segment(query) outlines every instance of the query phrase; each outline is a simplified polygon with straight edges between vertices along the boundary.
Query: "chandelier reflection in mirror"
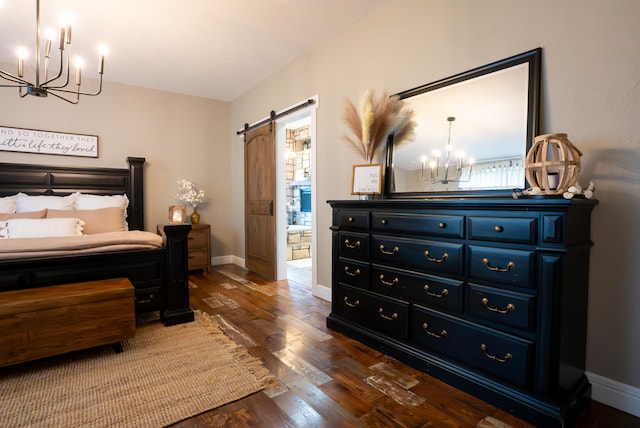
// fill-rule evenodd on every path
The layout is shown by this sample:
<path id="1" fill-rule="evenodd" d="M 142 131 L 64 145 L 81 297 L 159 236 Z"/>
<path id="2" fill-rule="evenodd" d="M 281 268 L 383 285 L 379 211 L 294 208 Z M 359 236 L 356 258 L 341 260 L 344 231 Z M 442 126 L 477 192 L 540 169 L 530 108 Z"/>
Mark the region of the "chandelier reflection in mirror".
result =
<path id="1" fill-rule="evenodd" d="M 471 178 L 471 176 L 474 160 L 470 158 L 465 166 L 465 153 L 459 150 L 455 155 L 455 159 L 453 159 L 453 148 L 451 144 L 451 137 L 452 125 L 456 118 L 451 116 L 446 118 L 449 123 L 448 137 L 447 144 L 445 149 L 444 164 L 440 165 L 441 158 L 439 150 L 434 150 L 430 162 L 426 156 L 421 157 L 422 173 L 422 179 L 435 183 L 447 184 L 450 182 L 468 182 Z"/>
<path id="2" fill-rule="evenodd" d="M 24 48 L 18 48 L 18 70 L 16 75 L 0 69 L 0 76 L 13 84 L 0 84 L 0 87 L 9 87 L 18 88 L 21 99 L 28 95 L 39 97 L 45 97 L 51 95 L 72 104 L 78 104 L 81 95 L 95 96 L 101 94 L 104 68 L 104 56 L 106 52 L 105 46 L 100 48 L 98 69 L 99 77 L 99 86 L 96 92 L 84 92 L 80 90 L 82 82 L 82 61 L 78 58 L 74 59 L 76 69 L 75 78 L 75 90 L 70 82 L 70 66 L 72 26 L 67 16 L 59 31 L 59 65 L 56 74 L 50 74 L 51 46 L 56 33 L 47 32 L 44 52 L 41 52 L 40 23 L 40 1 L 36 0 L 36 35 L 35 58 L 35 69 L 34 80 L 28 80 L 25 76 L 25 59 L 28 51 Z"/>

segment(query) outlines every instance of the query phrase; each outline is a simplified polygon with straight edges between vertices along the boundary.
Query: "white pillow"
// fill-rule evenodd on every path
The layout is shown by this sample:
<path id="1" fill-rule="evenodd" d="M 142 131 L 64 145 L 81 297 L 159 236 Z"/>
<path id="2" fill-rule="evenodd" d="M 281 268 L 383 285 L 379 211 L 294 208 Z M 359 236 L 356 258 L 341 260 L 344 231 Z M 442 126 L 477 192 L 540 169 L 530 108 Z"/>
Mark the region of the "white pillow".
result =
<path id="1" fill-rule="evenodd" d="M 76 209 L 76 205 L 79 193 L 75 193 L 65 196 L 44 196 L 40 195 L 34 196 L 18 192 L 16 201 L 17 205 L 17 212 L 24 212 L 39 211 L 46 208 L 65 210 L 71 210 Z"/>
<path id="2" fill-rule="evenodd" d="M 27 238 L 50 237 L 73 236 L 81 236 L 83 233 L 84 221 L 74 218 L 49 218 L 47 219 L 10 219 L 6 221 L 9 238 Z"/>
<path id="3" fill-rule="evenodd" d="M 0 197 L 0 213 L 4 213 L 7 214 L 11 213 L 15 213 L 17 208 L 16 201 L 17 195 L 10 195 L 12 196 Z"/>
<path id="4" fill-rule="evenodd" d="M 103 195 L 79 194 L 76 209 L 81 210 L 92 210 L 113 207 L 124 207 L 124 221 L 125 231 L 130 230 L 128 229 L 127 214 L 127 210 L 129 203 L 128 198 L 126 194 L 120 195 Z"/>
<path id="5" fill-rule="evenodd" d="M 125 208 L 129 206 L 129 201 L 126 195 L 102 195 L 80 194 L 79 193 L 77 202 L 76 209 L 81 210 L 90 210 L 103 208 L 124 206 Z"/>

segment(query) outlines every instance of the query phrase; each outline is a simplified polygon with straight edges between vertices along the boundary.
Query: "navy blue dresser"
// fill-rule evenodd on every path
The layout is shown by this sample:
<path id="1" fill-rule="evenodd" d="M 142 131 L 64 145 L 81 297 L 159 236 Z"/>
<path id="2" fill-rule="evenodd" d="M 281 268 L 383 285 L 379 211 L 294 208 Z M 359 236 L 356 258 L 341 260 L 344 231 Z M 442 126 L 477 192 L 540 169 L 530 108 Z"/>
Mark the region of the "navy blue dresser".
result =
<path id="1" fill-rule="evenodd" d="M 332 242 L 332 311 L 327 320 L 328 327 L 364 343 L 538 426 L 551 427 L 570 426 L 584 404 L 589 400 L 591 388 L 585 375 L 585 360 L 590 238 L 590 214 L 597 201 L 582 199 L 479 199 L 328 201 L 333 209 Z"/>

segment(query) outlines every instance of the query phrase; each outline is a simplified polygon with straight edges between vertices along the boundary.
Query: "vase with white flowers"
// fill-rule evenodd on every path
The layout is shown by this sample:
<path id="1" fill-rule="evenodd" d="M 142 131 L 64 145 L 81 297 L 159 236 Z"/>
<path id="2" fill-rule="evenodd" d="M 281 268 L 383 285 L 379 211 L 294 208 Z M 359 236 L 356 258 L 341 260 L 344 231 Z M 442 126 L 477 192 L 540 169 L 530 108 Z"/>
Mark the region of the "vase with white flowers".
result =
<path id="1" fill-rule="evenodd" d="M 178 180 L 178 193 L 176 194 L 176 198 L 181 201 L 189 204 L 194 208 L 190 218 L 192 224 L 198 224 L 200 221 L 200 215 L 197 211 L 197 206 L 204 202 L 204 191 L 197 189 L 191 180 L 183 179 Z"/>

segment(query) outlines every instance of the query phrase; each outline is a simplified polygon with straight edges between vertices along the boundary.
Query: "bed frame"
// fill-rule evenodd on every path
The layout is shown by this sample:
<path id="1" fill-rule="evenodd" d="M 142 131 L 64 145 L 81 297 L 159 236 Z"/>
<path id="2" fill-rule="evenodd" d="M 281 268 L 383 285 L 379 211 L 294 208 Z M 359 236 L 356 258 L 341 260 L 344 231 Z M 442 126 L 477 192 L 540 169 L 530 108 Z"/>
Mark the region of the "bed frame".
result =
<path id="1" fill-rule="evenodd" d="M 189 305 L 187 254 L 187 236 L 191 226 L 187 224 L 163 225 L 162 232 L 164 244 L 162 249 L 121 251 L 110 253 L 73 256 L 40 257 L 17 260 L 0 261 L 0 292 L 14 290 L 121 277 L 127 277 L 135 288 L 137 313 L 158 311 L 165 326 L 193 321 L 194 314 Z M 130 201 L 127 220 L 130 230 L 144 230 L 144 190 L 143 169 L 145 158 L 127 157 L 128 168 L 86 168 L 0 163 L 0 197 L 22 192 L 32 195 L 65 195 L 75 192 L 99 195 L 126 194 Z"/>

